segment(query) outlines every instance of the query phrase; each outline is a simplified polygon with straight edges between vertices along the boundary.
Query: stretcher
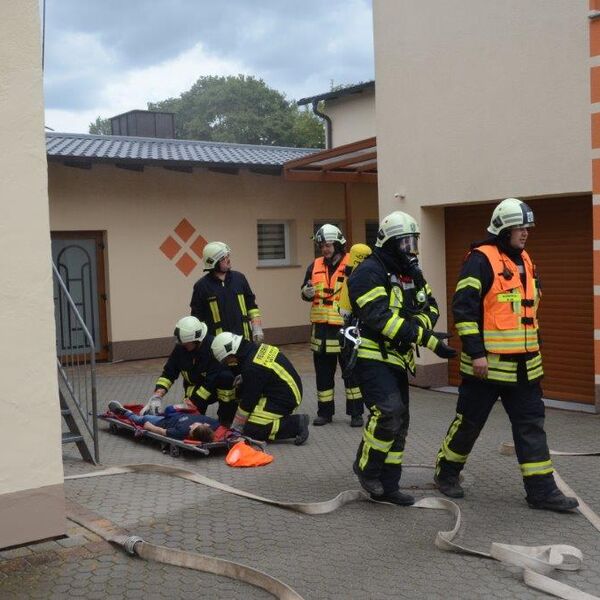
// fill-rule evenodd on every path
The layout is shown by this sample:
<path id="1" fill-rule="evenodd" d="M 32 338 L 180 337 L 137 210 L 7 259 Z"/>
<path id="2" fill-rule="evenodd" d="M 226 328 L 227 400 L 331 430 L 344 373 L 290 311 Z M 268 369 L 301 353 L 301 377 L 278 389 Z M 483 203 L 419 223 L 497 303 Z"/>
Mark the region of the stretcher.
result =
<path id="1" fill-rule="evenodd" d="M 206 457 L 216 450 L 228 450 L 236 443 L 242 439 L 248 443 L 261 449 L 265 447 L 265 443 L 244 436 L 233 430 L 220 425 L 215 431 L 214 442 L 203 442 L 191 439 L 180 440 L 164 436 L 144 429 L 127 418 L 107 410 L 104 414 L 98 415 L 99 419 L 108 423 L 110 432 L 116 434 L 122 431 L 127 431 L 133 434 L 134 439 L 150 439 L 158 441 L 162 452 L 175 458 L 180 456 L 182 450 Z M 144 406 L 140 404 L 123 404 L 124 408 L 138 414 Z M 193 414 L 197 414 L 192 411 L 187 411 Z"/>

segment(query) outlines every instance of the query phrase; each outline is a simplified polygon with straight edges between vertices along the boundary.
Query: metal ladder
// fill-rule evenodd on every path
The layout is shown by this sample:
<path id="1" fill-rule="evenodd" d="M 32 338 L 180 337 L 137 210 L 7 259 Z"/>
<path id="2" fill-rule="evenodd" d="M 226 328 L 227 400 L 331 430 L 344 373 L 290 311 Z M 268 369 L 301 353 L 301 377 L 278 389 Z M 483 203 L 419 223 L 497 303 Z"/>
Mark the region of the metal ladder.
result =
<path id="1" fill-rule="evenodd" d="M 75 443 L 83 459 L 94 464 L 99 463 L 99 452 L 97 418 L 97 391 L 96 384 L 95 343 L 91 335 L 54 263 L 53 264 L 53 277 L 55 310 L 57 333 L 57 359 L 58 381 L 61 414 L 68 430 L 62 432 L 62 444 Z"/>

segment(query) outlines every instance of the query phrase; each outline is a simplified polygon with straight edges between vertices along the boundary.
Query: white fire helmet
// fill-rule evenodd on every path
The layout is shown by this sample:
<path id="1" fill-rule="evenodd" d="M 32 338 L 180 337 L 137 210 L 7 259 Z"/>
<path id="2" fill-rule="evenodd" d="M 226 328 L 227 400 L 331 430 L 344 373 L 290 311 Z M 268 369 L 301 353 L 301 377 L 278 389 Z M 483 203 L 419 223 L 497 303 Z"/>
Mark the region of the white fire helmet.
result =
<path id="1" fill-rule="evenodd" d="M 217 241 L 206 244 L 203 250 L 203 261 L 205 266 L 205 270 L 209 271 L 214 269 L 223 258 L 230 254 L 231 251 L 228 245 L 222 242 Z"/>
<path id="2" fill-rule="evenodd" d="M 217 361 L 221 362 L 230 355 L 235 355 L 239 348 L 243 338 L 239 335 L 228 332 L 222 332 L 215 337 L 211 345 L 211 350 Z"/>
<path id="3" fill-rule="evenodd" d="M 516 198 L 507 198 L 499 203 L 495 208 L 492 214 L 491 220 L 487 230 L 490 234 L 499 235 L 503 230 L 519 227 L 535 227 L 533 211 L 526 203 Z"/>
<path id="4" fill-rule="evenodd" d="M 324 243 L 331 243 L 338 242 L 342 245 L 346 244 L 346 240 L 343 235 L 339 228 L 331 224 L 323 224 L 317 231 L 313 237 L 314 240 L 317 245 Z"/>
<path id="5" fill-rule="evenodd" d="M 201 342 L 206 336 L 208 329 L 206 324 L 195 317 L 191 316 L 187 316 L 180 319 L 175 326 L 174 335 L 179 343 L 183 344 L 190 342 Z"/>
<path id="6" fill-rule="evenodd" d="M 401 211 L 394 211 L 382 219 L 377 236 L 376 247 L 382 247 L 389 239 L 397 239 L 399 249 L 408 254 L 418 254 L 418 241 L 420 234 L 418 223 L 411 215 Z"/>

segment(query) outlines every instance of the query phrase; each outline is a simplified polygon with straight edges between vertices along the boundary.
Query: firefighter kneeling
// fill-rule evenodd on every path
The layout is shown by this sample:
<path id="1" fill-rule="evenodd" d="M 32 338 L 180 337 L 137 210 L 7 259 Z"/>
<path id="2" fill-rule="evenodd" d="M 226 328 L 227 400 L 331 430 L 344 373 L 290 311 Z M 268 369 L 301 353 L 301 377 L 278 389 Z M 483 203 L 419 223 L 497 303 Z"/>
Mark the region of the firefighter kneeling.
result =
<path id="1" fill-rule="evenodd" d="M 212 353 L 218 361 L 225 364 L 242 379 L 239 405 L 231 427 L 249 437 L 258 440 L 270 441 L 293 438 L 296 445 L 304 444 L 309 434 L 309 416 L 305 414 L 292 414 L 300 404 L 302 399 L 302 385 L 300 377 L 291 363 L 277 347 L 263 343 L 258 346 L 252 342 L 246 341 L 240 335 L 224 332 L 215 337 L 211 346 Z"/>
<path id="2" fill-rule="evenodd" d="M 452 358 L 457 353 L 442 341 L 448 334 L 434 334 L 433 329 L 439 316 L 437 305 L 418 265 L 418 247 L 419 229 L 415 220 L 408 214 L 396 210 L 382 220 L 373 253 L 355 268 L 347 282 L 353 317 L 358 319 L 361 338 L 354 369 L 364 401 L 370 412 L 353 468 L 362 486 L 374 499 L 401 505 L 412 505 L 415 498 L 399 491 L 403 454 L 409 423 L 409 392 L 407 371 L 415 372 L 413 345 L 426 346 L 442 358 Z"/>

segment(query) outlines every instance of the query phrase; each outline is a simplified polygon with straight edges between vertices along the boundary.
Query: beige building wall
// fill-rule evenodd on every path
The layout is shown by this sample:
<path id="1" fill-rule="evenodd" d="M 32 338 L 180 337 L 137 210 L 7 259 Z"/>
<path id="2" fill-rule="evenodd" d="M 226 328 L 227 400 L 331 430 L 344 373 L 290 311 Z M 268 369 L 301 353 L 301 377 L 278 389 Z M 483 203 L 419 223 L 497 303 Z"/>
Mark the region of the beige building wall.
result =
<path id="1" fill-rule="evenodd" d="M 510 196 L 524 197 L 583 193 L 592 190 L 589 162 L 588 0 L 505 0 L 496 3 L 477 0 L 453 0 L 442 3 L 374 0 L 374 27 L 377 94 L 377 126 L 380 215 L 399 209 L 411 213 L 420 221 L 422 232 L 422 262 L 440 304 L 444 304 L 445 284 L 443 205 L 495 200 Z M 439 362 L 429 352 L 422 362 Z"/>
<path id="2" fill-rule="evenodd" d="M 255 174 L 242 170 L 239 175 L 222 174 L 196 168 L 192 174 L 169 171 L 159 167 L 148 167 L 142 172 L 123 170 L 110 165 L 94 165 L 90 171 L 49 163 L 50 222 L 52 231 L 100 230 L 105 232 L 109 315 L 109 337 L 113 344 L 113 358 L 133 358 L 148 350 L 144 345 L 146 340 L 163 340 L 151 354 L 160 355 L 171 345 L 174 322 L 188 313 L 193 284 L 204 274 L 198 257 L 190 252 L 199 264 L 187 277 L 175 265 L 183 250 L 170 261 L 160 250 L 161 245 L 183 218 L 197 230 L 190 243 L 198 232 L 208 241 L 222 240 L 231 246 L 233 267 L 246 275 L 257 297 L 258 304 L 263 314 L 263 327 L 272 332 L 284 328 L 297 336 L 308 322 L 308 307 L 300 298 L 299 290 L 306 268 L 315 255 L 311 238 L 314 220 L 344 219 L 344 185 L 288 182 L 281 177 Z M 283 267 L 258 267 L 257 224 L 259 220 L 284 220 L 290 223 L 292 265 Z M 359 219 L 377 218 L 377 198 L 370 186 L 355 186 L 349 191 Z M 354 228 L 361 229 L 360 220 L 354 220 Z M 141 342 L 132 350 L 131 342 Z"/>
<path id="3" fill-rule="evenodd" d="M 2 336 L 0 363 L 0 378 L 3 382 L 2 417 L 6 425 L 3 429 L 3 453 L 0 480 L 0 548 L 63 534 L 65 529 L 60 413 L 58 400 L 48 212 L 47 180 L 44 135 L 40 35 L 38 4 L 35 0 L 0 3 L 0 101 L 0 177 L 5 208 L 0 223 L 0 255 L 2 263 L 2 287 L 0 291 L 0 329 Z"/>
<path id="4" fill-rule="evenodd" d="M 332 119 L 332 147 L 338 146 L 375 136 L 376 132 L 375 111 L 375 93 L 373 89 L 327 101 L 324 112 Z"/>

